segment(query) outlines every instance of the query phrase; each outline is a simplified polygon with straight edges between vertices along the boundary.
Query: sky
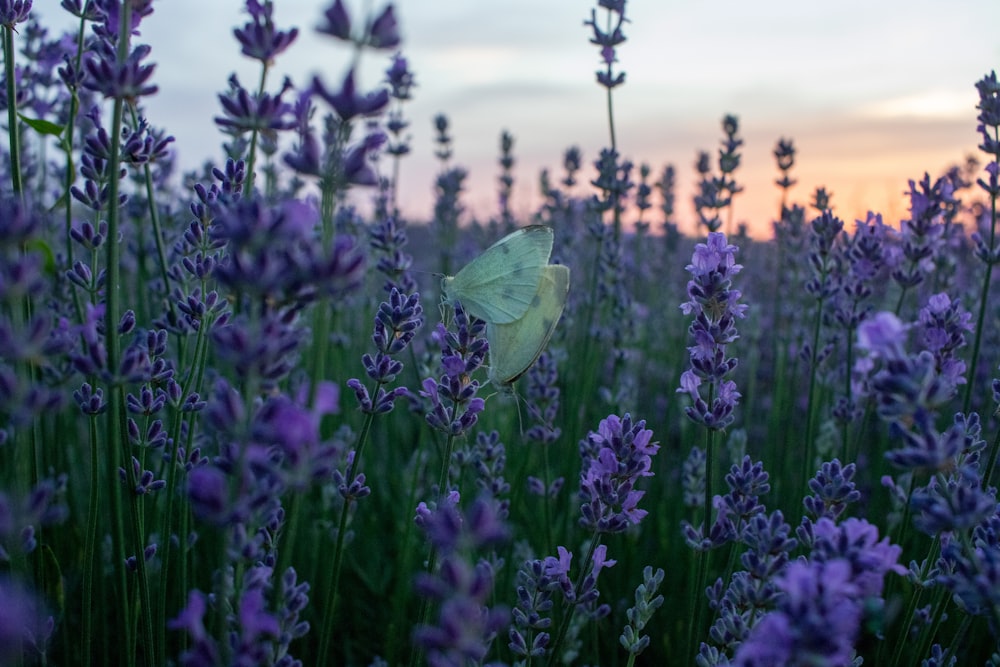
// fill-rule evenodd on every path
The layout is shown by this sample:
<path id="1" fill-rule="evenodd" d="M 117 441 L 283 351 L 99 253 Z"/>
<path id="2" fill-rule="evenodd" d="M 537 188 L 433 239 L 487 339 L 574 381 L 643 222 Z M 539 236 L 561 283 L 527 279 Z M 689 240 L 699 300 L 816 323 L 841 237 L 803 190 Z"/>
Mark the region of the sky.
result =
<path id="1" fill-rule="evenodd" d="M 977 151 L 975 82 L 1000 65 L 1000 43 L 993 28 L 1000 24 L 999 0 L 958 0 L 948 3 L 926 0 L 843 0 L 834 4 L 793 0 L 628 0 L 625 43 L 618 49 L 619 69 L 626 72 L 626 83 L 613 91 L 618 151 L 637 165 L 647 163 L 656 177 L 669 162 L 678 170 L 677 218 L 683 232 L 694 234 L 694 165 L 699 149 L 717 154 L 724 114 L 737 115 L 745 145 L 737 180 L 746 188 L 734 201 L 735 220 L 747 223 L 753 237 L 768 237 L 780 202 L 773 148 L 780 137 L 793 139 L 797 152 L 791 201 L 806 204 L 818 185 L 832 191 L 835 212 L 849 224 L 872 209 L 894 224 L 906 216 L 906 180 L 937 175 Z M 410 220 L 426 220 L 432 215 L 435 174 L 433 118 L 441 112 L 448 116 L 454 142 L 452 163 L 469 171 L 463 203 L 480 220 L 496 214 L 500 134 L 506 129 L 515 137 L 515 181 L 511 207 L 523 220 L 541 202 L 538 185 L 541 168 L 561 178 L 563 153 L 572 145 L 582 149 L 581 181 L 594 178 L 593 162 L 609 141 L 605 91 L 594 80 L 600 57 L 584 24 L 597 0 L 401 0 L 395 3 L 404 41 L 402 48 L 418 83 L 405 113 L 411 122 L 412 153 L 402 161 L 400 204 Z M 174 136 L 182 170 L 195 169 L 207 159 L 221 162 L 223 137 L 211 120 L 221 112 L 217 97 L 234 71 L 247 88 L 256 88 L 260 67 L 242 56 L 231 30 L 245 21 L 242 0 L 158 0 L 137 41 L 151 45 L 159 93 L 145 101 L 147 118 Z M 302 87 L 318 74 L 335 91 L 352 57 L 349 47 L 313 30 L 331 0 L 275 0 L 277 25 L 300 28 L 299 39 L 277 61 L 268 81 L 274 91 L 286 75 Z M 369 51 L 363 57 L 359 87 L 379 85 L 392 53 Z M 35 10 L 50 29 L 71 27 L 55 0 L 35 1 Z M 380 0 L 346 0 L 355 17 L 368 5 L 381 8 Z"/>

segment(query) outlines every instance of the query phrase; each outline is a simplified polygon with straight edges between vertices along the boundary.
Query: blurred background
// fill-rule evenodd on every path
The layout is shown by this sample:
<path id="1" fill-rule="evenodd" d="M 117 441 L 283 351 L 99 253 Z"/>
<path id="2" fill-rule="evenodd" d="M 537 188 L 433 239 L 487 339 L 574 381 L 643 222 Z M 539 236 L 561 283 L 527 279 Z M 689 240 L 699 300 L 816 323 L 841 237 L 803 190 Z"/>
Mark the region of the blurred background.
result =
<path id="1" fill-rule="evenodd" d="M 906 216 L 906 179 L 937 175 L 976 151 L 976 81 L 1000 65 L 999 1 L 961 0 L 947 4 L 925 0 L 848 0 L 834 4 L 776 0 L 762 2 L 629 0 L 624 44 L 619 47 L 619 69 L 627 73 L 626 83 L 613 91 L 618 150 L 636 164 L 649 163 L 655 181 L 667 162 L 677 167 L 677 219 L 683 232 L 694 233 L 692 198 L 697 150 L 718 151 L 722 118 L 727 113 L 737 114 L 745 144 L 737 179 L 746 189 L 734 201 L 736 222 L 746 222 L 753 237 L 768 238 L 779 204 L 773 148 L 780 137 L 793 139 L 796 149 L 794 201 L 805 205 L 818 185 L 832 191 L 835 212 L 849 224 L 874 209 L 894 224 Z M 600 57 L 585 25 L 595 0 L 402 0 L 396 4 L 406 55 L 418 85 L 405 113 L 411 122 L 412 154 L 403 160 L 400 188 L 401 207 L 413 222 L 429 219 L 433 210 L 433 182 L 439 166 L 433 155 L 433 116 L 447 114 L 454 143 L 452 163 L 470 170 L 464 200 L 470 214 L 485 220 L 496 213 L 500 132 L 507 130 L 515 137 L 515 181 L 511 207 L 525 217 L 540 204 L 538 173 L 545 167 L 558 179 L 565 149 L 578 145 L 584 158 L 581 180 L 594 178 L 593 162 L 609 141 L 605 92 L 594 80 Z M 197 169 L 206 159 L 220 161 L 223 137 L 211 119 L 221 111 L 216 96 L 234 71 L 249 90 L 257 88 L 259 66 L 241 56 L 231 30 L 245 21 L 242 0 L 173 0 L 155 3 L 155 13 L 143 21 L 140 41 L 151 45 L 159 94 L 147 100 L 148 119 L 176 137 L 182 170 Z M 275 92 L 286 75 L 302 87 L 317 73 L 336 91 L 353 54 L 346 45 L 313 31 L 328 0 L 277 0 L 275 14 L 279 28 L 299 27 L 299 39 L 276 63 L 267 88 Z M 380 83 L 392 53 L 383 52 L 363 60 L 359 88 L 368 89 Z M 45 26 L 73 25 L 55 1 L 34 4 Z M 365 5 L 380 10 L 383 3 L 346 0 L 356 21 Z"/>

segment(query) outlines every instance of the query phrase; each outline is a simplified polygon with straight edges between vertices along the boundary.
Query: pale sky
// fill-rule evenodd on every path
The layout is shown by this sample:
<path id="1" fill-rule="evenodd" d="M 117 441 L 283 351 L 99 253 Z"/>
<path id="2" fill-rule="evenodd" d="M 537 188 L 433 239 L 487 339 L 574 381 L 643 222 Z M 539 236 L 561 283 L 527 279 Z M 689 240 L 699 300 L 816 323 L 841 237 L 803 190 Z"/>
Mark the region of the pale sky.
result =
<path id="1" fill-rule="evenodd" d="M 699 149 L 717 154 L 723 114 L 737 114 L 745 142 L 743 164 L 736 176 L 747 190 L 735 199 L 735 219 L 748 221 L 755 236 L 767 236 L 779 203 L 773 149 L 779 137 L 791 138 L 797 147 L 793 201 L 805 203 L 819 184 L 833 191 L 836 211 L 849 224 L 872 208 L 894 223 L 904 216 L 906 179 L 937 174 L 976 150 L 976 81 L 1000 65 L 1000 43 L 994 31 L 1000 20 L 998 0 L 924 0 L 760 1 L 628 0 L 626 38 L 617 55 L 627 78 L 614 97 L 619 151 L 636 163 L 648 162 L 656 176 L 667 162 L 675 164 L 679 182 L 677 210 L 683 231 L 693 232 L 693 164 Z M 454 142 L 453 163 L 470 170 L 464 204 L 481 219 L 496 212 L 499 138 L 504 128 L 515 136 L 514 211 L 524 215 L 538 205 L 538 173 L 545 166 L 558 179 L 565 148 L 579 145 L 584 157 L 583 181 L 595 177 L 592 164 L 608 141 L 605 92 L 593 79 L 600 60 L 585 22 L 595 0 L 403 0 L 395 3 L 404 38 L 403 50 L 419 84 L 405 112 L 412 124 L 412 154 L 403 160 L 400 203 L 412 220 L 426 220 L 433 212 L 433 116 L 447 114 Z M 174 136 L 184 170 L 221 156 L 222 137 L 211 120 L 221 112 L 216 96 L 234 70 L 248 89 L 257 86 L 258 67 L 241 56 L 231 30 L 246 20 L 239 0 L 160 0 L 142 26 L 140 41 L 151 45 L 158 95 L 146 101 L 148 119 Z M 278 61 L 269 81 L 275 90 L 286 73 L 300 86 L 319 73 L 333 90 L 340 84 L 351 54 L 347 46 L 313 31 L 329 0 L 277 0 L 275 15 L 279 27 L 299 26 L 300 38 Z M 391 52 L 366 52 L 361 87 L 379 84 Z M 71 25 L 54 0 L 34 3 L 49 29 Z M 350 10 L 381 2 L 347 1 Z"/>

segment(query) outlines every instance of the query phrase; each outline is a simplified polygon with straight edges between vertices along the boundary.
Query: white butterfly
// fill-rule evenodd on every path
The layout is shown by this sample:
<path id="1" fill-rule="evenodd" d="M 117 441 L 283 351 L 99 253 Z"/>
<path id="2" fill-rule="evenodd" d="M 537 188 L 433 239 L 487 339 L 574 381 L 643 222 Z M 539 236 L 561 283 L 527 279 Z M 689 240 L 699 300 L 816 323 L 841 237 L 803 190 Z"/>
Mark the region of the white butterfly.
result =
<path id="1" fill-rule="evenodd" d="M 518 230 L 499 240 L 462 268 L 456 275 L 443 277 L 442 288 L 447 304 L 459 301 L 468 313 L 489 323 L 506 324 L 519 320 L 530 307 L 538 291 L 544 268 L 548 265 L 553 243 L 553 229 L 540 225 L 532 225 Z"/>
<path id="2" fill-rule="evenodd" d="M 548 265 L 543 268 L 538 288 L 529 306 L 522 317 L 514 322 L 506 323 L 487 322 L 486 334 L 489 345 L 490 365 L 488 375 L 490 383 L 503 393 L 510 393 L 514 382 L 534 364 L 548 343 L 563 312 L 568 296 L 570 272 L 568 267 L 560 265 Z"/>

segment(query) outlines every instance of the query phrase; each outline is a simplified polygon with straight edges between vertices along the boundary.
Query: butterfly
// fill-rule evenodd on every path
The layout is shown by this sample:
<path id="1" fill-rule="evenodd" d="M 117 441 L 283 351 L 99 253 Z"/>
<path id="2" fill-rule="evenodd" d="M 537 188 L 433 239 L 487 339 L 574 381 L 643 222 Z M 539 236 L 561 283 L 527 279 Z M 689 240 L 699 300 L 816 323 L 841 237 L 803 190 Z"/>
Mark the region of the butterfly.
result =
<path id="1" fill-rule="evenodd" d="M 548 265 L 542 268 L 540 283 L 530 304 L 520 319 L 507 323 L 487 322 L 486 334 L 489 345 L 489 365 L 488 379 L 501 393 L 512 393 L 512 384 L 533 365 L 547 345 L 563 312 L 568 296 L 570 272 L 568 267 L 560 265 Z"/>
<path id="2" fill-rule="evenodd" d="M 489 323 L 500 324 L 514 323 L 525 315 L 538 292 L 544 269 L 548 265 L 553 243 L 552 228 L 541 225 L 532 225 L 520 229 L 499 240 L 466 265 L 454 276 L 445 276 L 441 282 L 445 303 L 460 302 L 468 313 Z"/>

